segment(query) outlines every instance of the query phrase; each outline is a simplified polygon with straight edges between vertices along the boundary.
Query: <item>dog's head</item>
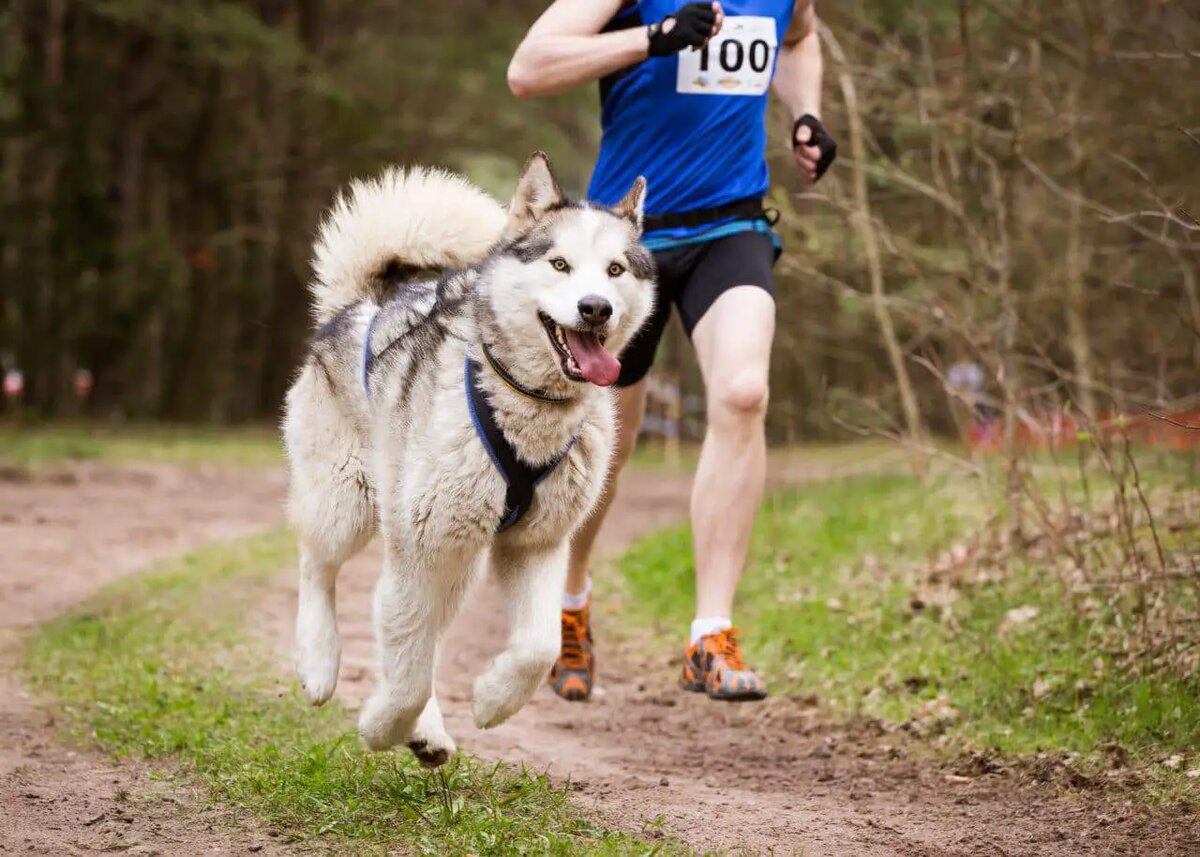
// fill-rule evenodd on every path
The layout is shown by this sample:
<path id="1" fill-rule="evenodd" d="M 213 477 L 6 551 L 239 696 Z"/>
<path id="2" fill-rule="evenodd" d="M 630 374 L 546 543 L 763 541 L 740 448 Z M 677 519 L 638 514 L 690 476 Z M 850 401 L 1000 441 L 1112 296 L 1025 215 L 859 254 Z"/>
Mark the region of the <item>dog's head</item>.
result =
<path id="1" fill-rule="evenodd" d="M 558 377 L 607 387 L 616 381 L 621 366 L 616 357 L 651 312 L 654 296 L 654 261 L 640 242 L 645 181 L 639 177 L 624 198 L 612 208 L 566 201 L 545 155 L 538 151 L 526 162 L 511 203 L 501 248 L 493 262 L 489 299 L 499 334 L 511 346 L 521 350 L 520 361 L 546 379 Z"/>

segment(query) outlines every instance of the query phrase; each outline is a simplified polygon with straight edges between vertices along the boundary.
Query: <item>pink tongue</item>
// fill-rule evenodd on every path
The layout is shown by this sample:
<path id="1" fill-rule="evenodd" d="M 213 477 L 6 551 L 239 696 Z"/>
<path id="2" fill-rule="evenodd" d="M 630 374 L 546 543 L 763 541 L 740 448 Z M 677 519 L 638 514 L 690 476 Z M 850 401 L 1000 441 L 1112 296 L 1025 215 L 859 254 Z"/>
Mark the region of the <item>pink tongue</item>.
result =
<path id="1" fill-rule="evenodd" d="M 564 333 L 571 353 L 579 367 L 581 373 L 586 380 L 598 386 L 609 386 L 617 381 L 620 370 L 620 362 L 602 346 L 595 335 L 564 328 Z"/>

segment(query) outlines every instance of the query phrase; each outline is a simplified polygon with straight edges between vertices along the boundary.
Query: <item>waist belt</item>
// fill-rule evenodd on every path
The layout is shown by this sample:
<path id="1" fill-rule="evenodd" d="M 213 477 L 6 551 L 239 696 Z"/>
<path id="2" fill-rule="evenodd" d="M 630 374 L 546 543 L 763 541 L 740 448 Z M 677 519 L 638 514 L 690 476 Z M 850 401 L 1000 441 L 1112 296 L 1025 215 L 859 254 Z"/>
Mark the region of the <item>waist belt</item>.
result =
<path id="1" fill-rule="evenodd" d="M 778 221 L 779 213 L 773 209 L 763 209 L 763 197 L 755 196 L 732 201 L 715 207 L 644 216 L 643 231 L 648 233 L 654 231 L 679 228 L 694 228 L 729 218 L 754 219 L 763 219 L 773 226 Z"/>
<path id="2" fill-rule="evenodd" d="M 496 532 L 502 532 L 517 523 L 532 505 L 535 488 L 556 468 L 572 447 L 576 438 L 572 439 L 562 451 L 547 463 L 536 467 L 528 464 L 517 457 L 512 447 L 496 423 L 493 408 L 477 382 L 478 364 L 468 356 L 465 361 L 464 378 L 469 410 L 478 436 L 493 463 L 506 483 L 505 508 Z"/>

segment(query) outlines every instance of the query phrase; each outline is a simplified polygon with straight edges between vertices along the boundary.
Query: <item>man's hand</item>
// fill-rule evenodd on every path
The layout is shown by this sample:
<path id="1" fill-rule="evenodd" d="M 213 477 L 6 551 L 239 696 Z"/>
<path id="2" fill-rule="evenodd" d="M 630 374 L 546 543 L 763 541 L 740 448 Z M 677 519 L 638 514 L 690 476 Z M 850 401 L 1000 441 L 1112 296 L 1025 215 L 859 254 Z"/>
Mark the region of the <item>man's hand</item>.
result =
<path id="1" fill-rule="evenodd" d="M 716 2 L 693 2 L 685 5 L 676 12 L 648 28 L 650 56 L 667 56 L 678 53 L 686 48 L 695 49 L 701 47 L 720 31 L 724 16 L 720 4 Z"/>
<path id="2" fill-rule="evenodd" d="M 793 127 L 793 147 L 795 160 L 800 171 L 812 184 L 818 181 L 836 158 L 837 148 L 836 142 L 816 117 L 810 114 L 806 114 L 797 119 Z"/>

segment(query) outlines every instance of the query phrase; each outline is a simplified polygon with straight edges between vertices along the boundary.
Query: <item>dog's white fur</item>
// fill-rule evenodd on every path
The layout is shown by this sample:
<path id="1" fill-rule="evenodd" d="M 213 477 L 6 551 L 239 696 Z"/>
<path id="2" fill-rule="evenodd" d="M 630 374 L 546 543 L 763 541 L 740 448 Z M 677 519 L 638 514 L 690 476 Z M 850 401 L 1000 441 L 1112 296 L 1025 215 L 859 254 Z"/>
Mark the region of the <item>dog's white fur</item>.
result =
<path id="1" fill-rule="evenodd" d="M 539 318 L 539 311 L 564 326 L 579 326 L 578 300 L 599 293 L 614 305 L 606 332 L 609 350 L 619 351 L 650 312 L 653 292 L 639 239 L 643 182 L 614 210 L 565 205 L 546 159 L 536 154 L 527 165 L 508 211 L 458 176 L 432 170 L 390 171 L 377 180 L 353 184 L 324 222 L 315 250 L 314 314 L 320 326 L 310 357 L 288 395 L 284 431 L 291 476 L 289 514 L 300 541 L 300 577 L 296 635 L 298 676 L 313 703 L 328 701 L 336 687 L 341 647 L 335 613 L 335 580 L 339 568 L 380 530 L 387 554 L 373 604 L 378 650 L 378 684 L 359 716 L 360 735 L 373 750 L 408 743 L 424 764 L 439 765 L 455 750 L 432 692 L 438 643 L 474 577 L 489 568 L 505 592 L 512 629 L 507 647 L 474 683 L 473 714 L 480 728 L 497 725 L 519 710 L 546 676 L 560 649 L 559 612 L 570 535 L 598 500 L 615 432 L 609 391 L 567 379 Z M 464 396 L 463 359 L 485 342 L 522 382 L 571 399 L 568 404 L 546 404 L 520 396 L 484 368 L 479 377 L 501 428 L 519 455 L 534 465 L 553 459 L 577 435 L 569 454 L 538 488 L 532 508 L 516 526 L 498 535 L 495 528 L 504 508 L 505 484 L 476 436 Z M 409 268 L 471 266 L 433 281 L 403 284 L 399 295 L 381 305 L 381 271 L 397 262 Z M 360 354 L 369 319 L 378 311 L 371 349 L 380 364 L 371 372 L 369 399 L 362 386 Z M 572 272 L 564 276 L 546 260 L 559 255 L 569 260 Z M 612 260 L 633 260 L 621 276 L 609 276 Z"/>

